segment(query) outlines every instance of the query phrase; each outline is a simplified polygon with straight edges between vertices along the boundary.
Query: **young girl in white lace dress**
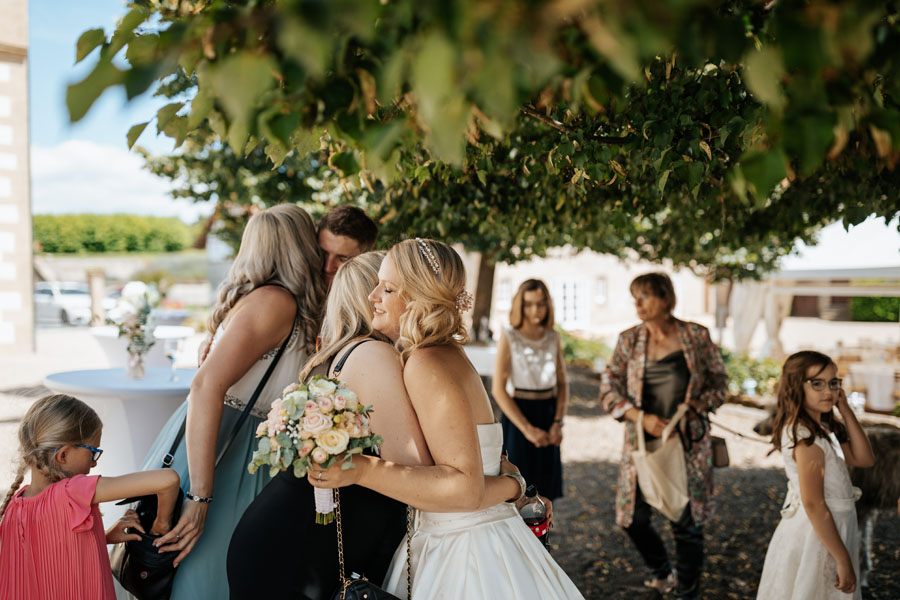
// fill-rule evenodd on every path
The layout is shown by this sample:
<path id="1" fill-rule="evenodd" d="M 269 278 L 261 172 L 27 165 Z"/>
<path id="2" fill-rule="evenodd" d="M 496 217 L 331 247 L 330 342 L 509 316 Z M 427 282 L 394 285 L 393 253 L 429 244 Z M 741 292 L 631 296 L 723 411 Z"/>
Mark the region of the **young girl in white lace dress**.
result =
<path id="1" fill-rule="evenodd" d="M 757 600 L 861 599 L 857 584 L 859 536 L 855 506 L 861 492 L 851 484 L 846 466 L 871 467 L 875 462 L 868 440 L 847 401 L 834 362 L 824 354 L 812 351 L 801 351 L 790 356 L 783 366 L 771 443 L 782 453 L 788 480 L 788 488 L 780 522 L 770 542 L 757 595 Z M 836 405 L 843 421 L 836 420 L 833 409 Z"/>

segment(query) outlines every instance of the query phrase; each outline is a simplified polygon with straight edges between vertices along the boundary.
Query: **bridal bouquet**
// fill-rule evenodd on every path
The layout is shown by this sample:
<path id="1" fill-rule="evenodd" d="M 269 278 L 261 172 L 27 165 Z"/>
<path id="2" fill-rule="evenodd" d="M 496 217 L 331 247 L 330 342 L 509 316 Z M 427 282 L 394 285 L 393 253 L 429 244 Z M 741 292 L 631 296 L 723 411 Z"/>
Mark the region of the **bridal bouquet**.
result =
<path id="1" fill-rule="evenodd" d="M 360 405 L 357 395 L 336 380 L 315 376 L 307 383 L 294 383 L 285 388 L 281 397 L 273 403 L 266 420 L 257 427 L 258 446 L 248 467 L 250 474 L 254 473 L 262 466 L 268 466 L 271 476 L 292 467 L 295 477 L 304 477 L 313 462 L 327 469 L 339 460 L 343 460 L 342 468 L 353 468 L 351 457 L 383 442 L 381 436 L 372 434 L 369 428 L 369 417 L 372 407 Z M 315 488 L 316 523 L 329 524 L 334 518 L 333 490 Z"/>

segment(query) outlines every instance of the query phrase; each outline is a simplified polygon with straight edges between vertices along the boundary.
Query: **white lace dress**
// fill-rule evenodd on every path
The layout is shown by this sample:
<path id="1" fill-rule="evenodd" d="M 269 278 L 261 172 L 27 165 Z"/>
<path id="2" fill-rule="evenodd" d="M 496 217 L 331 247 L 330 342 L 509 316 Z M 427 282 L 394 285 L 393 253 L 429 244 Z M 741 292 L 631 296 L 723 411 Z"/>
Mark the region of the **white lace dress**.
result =
<path id="1" fill-rule="evenodd" d="M 797 465 L 793 456 L 794 443 L 790 438 L 790 430 L 786 428 L 782 436 L 782 454 L 788 479 L 788 490 L 781 513 L 782 519 L 775 531 L 768 548 L 757 596 L 757 600 L 861 600 L 859 583 L 854 594 L 846 594 L 835 589 L 836 563 L 814 531 L 801 502 Z M 831 435 L 829 439 L 817 438 L 815 442 L 825 453 L 824 497 L 838 531 L 851 557 L 855 574 L 859 578 L 859 535 L 855 505 L 861 494 L 860 490 L 852 486 L 838 441 Z M 801 440 L 809 435 L 802 425 L 798 430 L 798 436 Z"/>
<path id="2" fill-rule="evenodd" d="M 526 525 L 512 504 L 502 503 L 483 510 L 466 513 L 438 513 L 417 511 L 417 523 L 412 540 L 412 600 L 480 600 L 532 599 L 536 600 L 583 599 L 583 596 Z M 500 424 L 477 425 L 485 475 L 499 475 L 502 432 Z M 401 598 L 406 598 L 406 542 L 405 537 L 395 554 L 385 582 L 385 589 Z"/>

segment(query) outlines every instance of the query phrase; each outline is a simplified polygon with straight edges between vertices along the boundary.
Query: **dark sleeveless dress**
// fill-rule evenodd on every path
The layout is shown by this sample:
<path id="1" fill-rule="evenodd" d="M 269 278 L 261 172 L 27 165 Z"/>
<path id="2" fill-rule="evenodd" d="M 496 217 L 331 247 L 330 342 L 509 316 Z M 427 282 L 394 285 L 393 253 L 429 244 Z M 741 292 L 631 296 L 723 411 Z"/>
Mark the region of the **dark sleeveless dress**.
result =
<path id="1" fill-rule="evenodd" d="M 305 478 L 296 478 L 290 470 L 280 473 L 266 486 L 244 513 L 233 533 L 227 556 L 227 571 L 231 599 L 286 598 L 293 600 L 329 600 L 339 585 L 339 575 L 336 524 L 320 525 L 315 523 L 314 489 Z M 354 571 L 379 585 L 383 582 L 394 553 L 406 533 L 406 508 L 404 504 L 360 486 L 354 485 L 340 489 L 344 558 L 347 577 Z M 342 356 L 335 369 L 339 372 L 348 355 L 356 348 L 356 344 Z"/>

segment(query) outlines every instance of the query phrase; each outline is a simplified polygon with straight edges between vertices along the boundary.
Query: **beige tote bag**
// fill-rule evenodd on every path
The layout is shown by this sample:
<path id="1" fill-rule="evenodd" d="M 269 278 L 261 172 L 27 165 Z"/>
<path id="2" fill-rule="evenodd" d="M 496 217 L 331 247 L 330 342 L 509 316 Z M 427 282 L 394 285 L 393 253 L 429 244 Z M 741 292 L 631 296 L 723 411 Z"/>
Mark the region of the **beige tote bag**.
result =
<path id="1" fill-rule="evenodd" d="M 636 426 L 636 433 L 638 448 L 632 454 L 641 491 L 647 503 L 672 521 L 679 521 L 688 502 L 686 467 L 684 452 L 679 436 L 672 434 L 679 421 L 683 418 L 687 410 L 687 406 L 682 404 L 664 429 L 661 439 L 657 441 L 658 447 L 647 450 L 643 425 L 643 411 L 640 412 Z"/>

